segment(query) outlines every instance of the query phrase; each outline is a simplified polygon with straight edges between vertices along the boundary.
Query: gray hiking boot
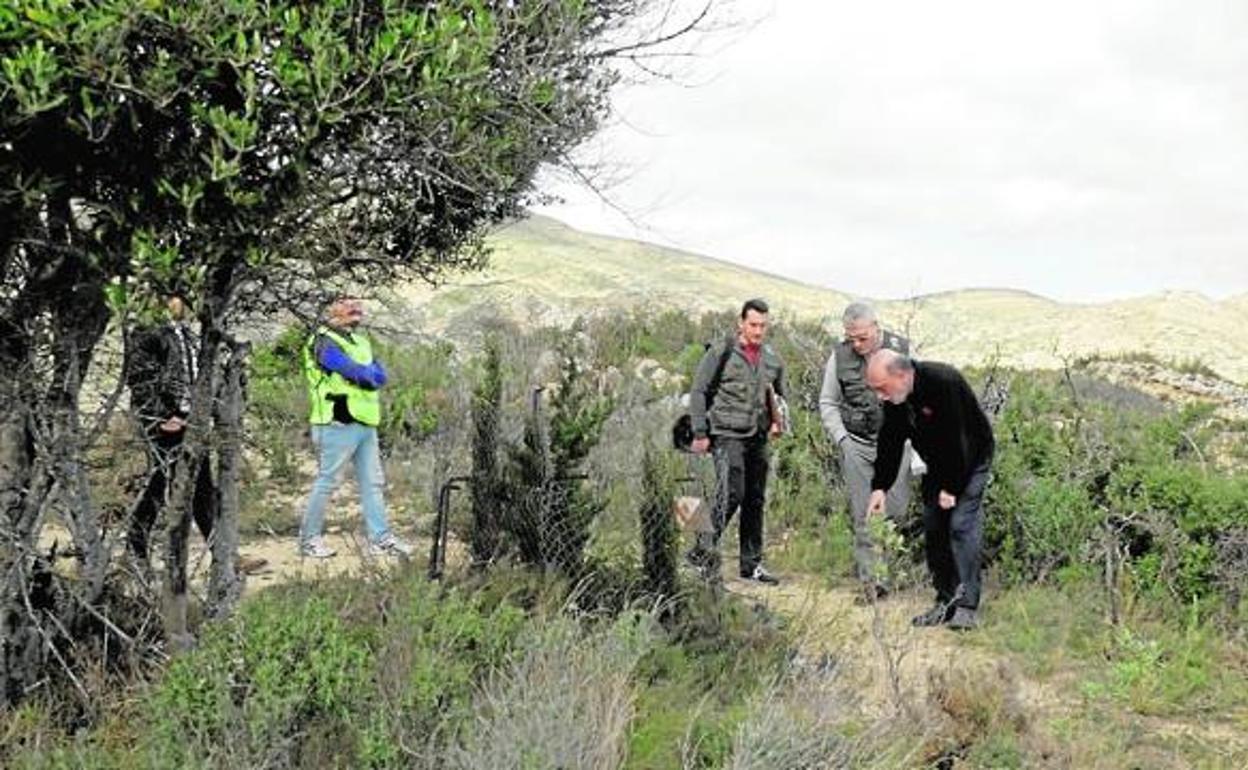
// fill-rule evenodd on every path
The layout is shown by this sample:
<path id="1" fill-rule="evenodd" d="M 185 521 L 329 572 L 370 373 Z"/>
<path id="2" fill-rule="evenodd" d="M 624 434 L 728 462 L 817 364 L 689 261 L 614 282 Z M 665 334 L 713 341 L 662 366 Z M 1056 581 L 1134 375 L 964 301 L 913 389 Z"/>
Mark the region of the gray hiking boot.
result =
<path id="1" fill-rule="evenodd" d="M 370 556 L 380 556 L 391 555 L 403 557 L 410 557 L 414 552 L 414 546 L 391 533 L 387 533 L 378 540 L 370 543 L 369 552 Z"/>
<path id="2" fill-rule="evenodd" d="M 978 624 L 977 611 L 966 607 L 958 607 L 953 616 L 947 623 L 948 628 L 956 630 L 970 630 L 976 628 Z"/>

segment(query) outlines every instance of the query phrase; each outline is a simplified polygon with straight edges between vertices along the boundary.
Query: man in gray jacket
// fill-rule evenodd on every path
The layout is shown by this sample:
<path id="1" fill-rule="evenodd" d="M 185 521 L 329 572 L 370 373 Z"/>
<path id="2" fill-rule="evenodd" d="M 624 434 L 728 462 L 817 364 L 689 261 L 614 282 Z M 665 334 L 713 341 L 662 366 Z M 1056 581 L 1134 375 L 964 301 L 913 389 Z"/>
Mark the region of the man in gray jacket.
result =
<path id="1" fill-rule="evenodd" d="M 738 506 L 741 511 L 739 529 L 740 541 L 739 576 L 770 585 L 779 581 L 763 567 L 763 513 L 769 461 L 768 439 L 781 433 L 775 397 L 783 397 L 783 363 L 777 354 L 764 341 L 769 324 L 767 304 L 759 298 L 747 301 L 741 310 L 737 333 L 718 344 L 710 346 L 700 362 L 691 388 L 689 409 L 694 435 L 690 450 L 696 453 L 712 452 L 716 474 L 716 492 L 712 513 L 713 533 L 702 534 L 686 559 L 704 570 L 718 562 L 715 557 L 720 537 Z"/>
<path id="2" fill-rule="evenodd" d="M 886 348 L 905 354 L 909 352 L 909 341 L 904 337 L 881 329 L 872 305 L 854 301 L 845 310 L 842 317 L 845 338 L 835 346 L 826 366 L 820 400 L 820 414 L 826 432 L 840 449 L 842 474 L 849 497 L 851 519 L 854 532 L 854 554 L 858 578 L 863 582 L 870 598 L 879 598 L 886 593 L 869 530 L 866 515 L 876 454 L 878 434 L 883 422 L 883 406 L 867 384 L 865 376 L 867 359 L 878 350 Z M 903 454 L 896 481 L 888 493 L 886 510 L 889 518 L 897 522 L 908 507 L 910 492 L 909 483 L 910 451 L 908 445 Z"/>

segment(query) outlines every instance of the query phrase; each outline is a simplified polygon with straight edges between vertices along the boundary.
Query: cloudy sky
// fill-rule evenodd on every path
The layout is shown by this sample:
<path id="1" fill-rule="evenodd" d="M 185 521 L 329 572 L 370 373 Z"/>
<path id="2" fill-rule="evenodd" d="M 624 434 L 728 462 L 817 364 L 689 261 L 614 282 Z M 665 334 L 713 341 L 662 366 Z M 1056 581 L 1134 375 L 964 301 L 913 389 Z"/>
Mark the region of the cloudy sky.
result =
<path id="1" fill-rule="evenodd" d="M 608 158 L 625 173 L 607 195 L 627 217 L 585 189 L 551 178 L 543 183 L 566 200 L 541 211 L 582 229 L 655 241 L 864 296 L 888 298 L 967 287 L 1011 287 L 1073 301 L 1101 300 L 1175 289 L 1200 291 L 1215 299 L 1248 291 L 1248 24 L 1248 4 L 1240 0 L 1048 0 L 1042 3 L 1017 0 L 732 0 L 732 17 L 758 22 L 712 40 L 680 83 L 623 87 L 617 95 L 618 119 L 586 152 L 586 159 Z"/>

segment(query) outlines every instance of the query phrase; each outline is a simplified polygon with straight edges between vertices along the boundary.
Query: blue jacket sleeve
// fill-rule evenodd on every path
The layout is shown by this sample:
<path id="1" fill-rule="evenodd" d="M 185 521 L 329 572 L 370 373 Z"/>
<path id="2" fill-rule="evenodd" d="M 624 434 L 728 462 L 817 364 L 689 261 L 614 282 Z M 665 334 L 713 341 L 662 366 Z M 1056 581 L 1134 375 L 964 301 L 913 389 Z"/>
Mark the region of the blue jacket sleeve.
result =
<path id="1" fill-rule="evenodd" d="M 373 370 L 373 378 L 379 388 L 387 384 L 388 380 L 388 374 L 382 365 L 379 361 L 375 361 L 370 364 Z"/>
<path id="2" fill-rule="evenodd" d="M 327 337 L 321 336 L 316 342 L 316 359 L 319 365 L 327 371 L 339 374 L 357 386 L 372 390 L 378 389 L 386 383 L 387 379 L 386 373 L 379 363 L 360 364 L 352 360 L 337 344 Z"/>

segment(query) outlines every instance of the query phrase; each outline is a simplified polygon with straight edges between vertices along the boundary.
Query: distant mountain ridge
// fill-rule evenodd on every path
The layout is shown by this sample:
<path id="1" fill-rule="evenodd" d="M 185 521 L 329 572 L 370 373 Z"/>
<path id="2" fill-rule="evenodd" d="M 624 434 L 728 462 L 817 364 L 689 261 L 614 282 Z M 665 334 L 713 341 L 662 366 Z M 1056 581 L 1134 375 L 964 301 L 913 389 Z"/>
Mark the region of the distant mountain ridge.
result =
<path id="1" fill-rule="evenodd" d="M 442 287 L 407 286 L 396 288 L 396 297 L 427 332 L 455 335 L 484 314 L 500 315 L 524 323 L 564 325 L 579 316 L 643 308 L 679 308 L 693 314 L 737 308 L 746 297 L 765 296 L 777 317 L 819 321 L 834 330 L 839 329 L 839 315 L 852 296 L 711 258 L 639 241 L 583 233 L 553 219 L 534 216 L 501 227 L 488 238 L 494 254 L 485 272 L 459 276 Z M 968 289 L 875 303 L 886 326 L 909 331 L 921 356 L 963 364 L 982 363 L 993 358 L 1018 367 L 1052 368 L 1080 356 L 1146 353 L 1168 362 L 1200 362 L 1236 383 L 1248 380 L 1248 293 L 1217 302 L 1197 293 L 1175 291 L 1101 303 L 1065 303 L 1017 289 Z"/>

